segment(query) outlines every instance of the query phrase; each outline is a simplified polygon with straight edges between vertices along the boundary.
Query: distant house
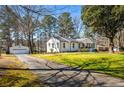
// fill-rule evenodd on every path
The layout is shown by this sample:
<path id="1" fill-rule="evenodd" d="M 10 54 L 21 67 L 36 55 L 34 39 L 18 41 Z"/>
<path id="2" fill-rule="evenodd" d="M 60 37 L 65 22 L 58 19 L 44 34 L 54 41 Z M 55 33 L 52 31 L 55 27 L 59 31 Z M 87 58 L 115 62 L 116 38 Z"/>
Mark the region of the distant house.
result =
<path id="1" fill-rule="evenodd" d="M 86 38 L 74 39 L 68 38 L 64 38 L 60 36 L 56 37 L 52 37 L 47 40 L 42 41 L 45 42 L 43 44 L 44 46 L 42 48 L 44 51 L 49 53 L 50 52 L 71 52 L 78 51 L 82 48 L 91 48 L 93 44 L 93 43 L 90 39 Z"/>
<path id="2" fill-rule="evenodd" d="M 19 45 L 18 46 L 14 46 L 10 47 L 10 53 L 13 54 L 29 54 L 29 48 L 25 46 Z"/>
<path id="3" fill-rule="evenodd" d="M 83 48 L 85 48 L 89 49 L 93 47 L 93 43 L 91 39 L 87 38 L 71 39 L 73 38 L 64 38 L 60 36 L 55 36 L 47 39 L 43 39 L 38 43 L 40 43 L 39 46 L 40 44 L 39 48 L 37 45 L 36 48 L 37 50 L 38 48 L 43 52 L 49 53 L 52 52 L 74 52 L 79 51 Z M 28 54 L 29 52 L 29 48 L 25 46 L 19 45 L 15 46 L 14 44 L 11 48 L 10 46 L 10 53 L 13 54 Z"/>
<path id="4" fill-rule="evenodd" d="M 94 41 L 93 39 L 95 46 L 95 48 L 99 51 L 108 51 L 109 49 L 109 45 L 110 43 L 108 38 L 103 36 L 99 34 L 95 34 L 94 37 Z M 124 48 L 124 30 L 120 31 L 122 32 L 118 32 L 114 38 L 113 43 L 114 41 L 114 47 L 118 52 L 121 48 L 123 52 Z"/>
<path id="5" fill-rule="evenodd" d="M 109 39 L 105 37 L 98 35 L 96 35 L 95 40 L 95 48 L 99 51 L 108 51 L 109 47 Z"/>

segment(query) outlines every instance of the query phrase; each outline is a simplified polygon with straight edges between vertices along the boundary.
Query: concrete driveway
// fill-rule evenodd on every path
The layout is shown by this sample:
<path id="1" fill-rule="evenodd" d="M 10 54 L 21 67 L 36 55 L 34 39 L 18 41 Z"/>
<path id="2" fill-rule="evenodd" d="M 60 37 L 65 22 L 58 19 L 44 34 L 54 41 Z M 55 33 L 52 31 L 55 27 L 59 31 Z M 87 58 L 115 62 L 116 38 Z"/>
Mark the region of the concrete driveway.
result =
<path id="1" fill-rule="evenodd" d="M 55 69 L 60 68 L 58 69 L 63 68 L 68 68 L 68 67 L 64 65 L 51 62 L 47 61 L 48 60 L 41 59 L 34 57 L 24 54 L 19 54 L 15 56 L 20 60 L 20 61 L 25 63 L 25 65 L 26 63 L 29 69 L 35 69 L 33 70 L 38 69 Z"/>
<path id="2" fill-rule="evenodd" d="M 99 73 L 88 71 L 84 71 L 68 70 L 73 68 L 60 64 L 59 64 L 42 59 L 37 58 L 27 55 L 16 55 L 17 57 L 20 61 L 25 63 L 26 65 L 27 63 L 28 68 L 33 71 L 33 73 L 37 74 L 39 76 L 40 82 L 46 86 L 57 87 L 63 86 L 64 87 L 73 87 L 90 86 L 112 86 L 110 87 L 119 86 L 124 86 L 124 80 L 122 79 L 113 77 L 109 75 Z"/>

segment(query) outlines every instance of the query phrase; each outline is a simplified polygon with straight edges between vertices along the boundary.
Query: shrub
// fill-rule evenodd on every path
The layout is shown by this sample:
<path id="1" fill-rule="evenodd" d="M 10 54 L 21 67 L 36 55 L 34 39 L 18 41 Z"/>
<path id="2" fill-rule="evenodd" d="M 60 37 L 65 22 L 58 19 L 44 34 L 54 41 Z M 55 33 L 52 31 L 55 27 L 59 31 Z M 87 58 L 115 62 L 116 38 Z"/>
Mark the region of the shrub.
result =
<path id="1" fill-rule="evenodd" d="M 83 48 L 82 50 L 81 48 L 81 52 L 89 52 L 89 49 L 87 48 Z"/>

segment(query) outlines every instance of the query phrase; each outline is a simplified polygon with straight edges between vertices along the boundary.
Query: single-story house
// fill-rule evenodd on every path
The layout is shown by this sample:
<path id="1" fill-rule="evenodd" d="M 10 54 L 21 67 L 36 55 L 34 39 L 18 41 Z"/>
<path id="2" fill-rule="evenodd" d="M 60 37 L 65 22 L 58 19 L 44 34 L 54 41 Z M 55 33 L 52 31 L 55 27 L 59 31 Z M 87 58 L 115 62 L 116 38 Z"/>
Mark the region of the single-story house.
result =
<path id="1" fill-rule="evenodd" d="M 47 40 L 46 41 L 44 44 L 45 45 L 44 48 L 45 52 L 49 52 L 47 53 L 52 52 L 72 52 L 70 51 L 74 52 L 72 51 L 78 51 L 82 48 L 91 48 L 93 44 L 93 43 L 90 39 L 86 38 L 75 39 L 67 38 L 69 39 L 61 37 L 60 36 L 58 37 L 52 37 Z"/>
<path id="2" fill-rule="evenodd" d="M 64 38 L 60 36 L 54 36 L 56 37 L 52 37 L 48 39 L 42 39 L 42 42 L 40 42 L 42 46 L 40 46 L 40 49 L 43 49 L 41 50 L 48 53 L 53 52 L 73 52 L 80 51 L 80 49 L 85 48 L 92 48 L 93 46 L 92 47 L 93 43 L 92 40 L 91 40 L 88 38 L 73 39 L 71 38 Z M 29 48 L 25 46 L 19 45 L 17 46 L 13 45 L 13 47 L 10 47 L 10 53 L 13 54 L 28 54 L 29 52 Z"/>
<path id="3" fill-rule="evenodd" d="M 25 46 L 19 45 L 18 46 L 14 46 L 10 47 L 10 53 L 13 54 L 29 54 L 29 48 Z"/>

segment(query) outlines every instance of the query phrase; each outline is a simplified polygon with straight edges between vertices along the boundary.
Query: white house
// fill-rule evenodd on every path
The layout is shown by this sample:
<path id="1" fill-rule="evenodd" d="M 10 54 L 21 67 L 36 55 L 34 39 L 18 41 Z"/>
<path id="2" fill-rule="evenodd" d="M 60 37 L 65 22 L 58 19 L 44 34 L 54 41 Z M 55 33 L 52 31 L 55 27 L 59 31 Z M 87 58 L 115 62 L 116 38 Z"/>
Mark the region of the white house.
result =
<path id="1" fill-rule="evenodd" d="M 60 52 L 60 41 L 58 39 L 54 38 L 50 38 L 46 43 L 47 45 L 47 52 Z"/>
<path id="2" fill-rule="evenodd" d="M 85 48 L 83 47 L 87 48 L 91 48 L 93 43 L 90 39 L 87 38 L 75 39 L 68 38 L 68 39 L 61 37 L 51 37 L 51 38 L 47 40 L 45 46 L 46 44 L 45 48 L 46 46 L 46 52 L 67 52 L 71 51 L 69 52 L 74 51 L 79 51 L 81 47 L 82 48 Z"/>
<path id="3" fill-rule="evenodd" d="M 10 53 L 13 54 L 29 54 L 29 48 L 25 46 L 19 45 L 18 46 L 14 46 L 10 47 Z"/>
<path id="4" fill-rule="evenodd" d="M 41 45 L 43 45 L 39 48 L 41 49 L 45 52 L 49 53 L 52 52 L 71 52 L 80 51 L 81 48 L 91 48 L 93 43 L 90 39 L 86 38 L 75 39 L 69 38 L 64 38 L 60 36 L 54 36 L 56 37 L 52 37 L 48 39 L 42 39 Z M 20 45 L 16 46 L 10 47 L 10 53 L 13 54 L 28 54 L 29 52 L 29 48 L 25 46 Z"/>

